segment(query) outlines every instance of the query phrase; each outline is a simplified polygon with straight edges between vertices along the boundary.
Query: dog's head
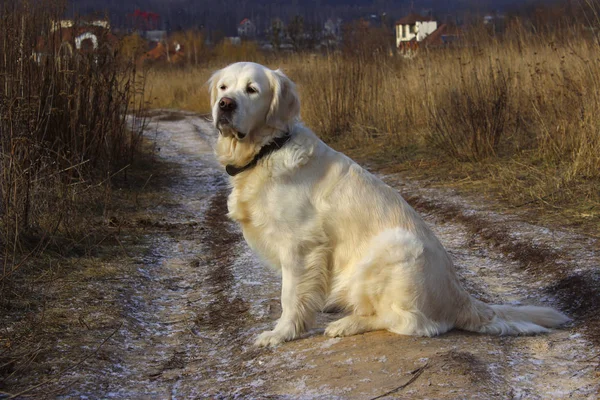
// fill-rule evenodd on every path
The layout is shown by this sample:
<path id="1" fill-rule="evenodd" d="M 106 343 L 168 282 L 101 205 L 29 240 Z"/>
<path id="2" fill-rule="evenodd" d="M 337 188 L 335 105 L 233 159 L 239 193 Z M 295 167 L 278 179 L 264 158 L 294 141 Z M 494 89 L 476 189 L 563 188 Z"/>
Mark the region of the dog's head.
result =
<path id="1" fill-rule="evenodd" d="M 299 115 L 300 103 L 294 83 L 279 70 L 272 70 L 258 64 L 247 62 L 239 62 L 228 66 L 214 73 L 209 82 L 213 122 L 224 137 L 231 137 L 240 142 L 256 143 L 264 142 L 267 136 L 274 136 L 281 132 L 289 131 L 292 124 L 297 120 Z"/>

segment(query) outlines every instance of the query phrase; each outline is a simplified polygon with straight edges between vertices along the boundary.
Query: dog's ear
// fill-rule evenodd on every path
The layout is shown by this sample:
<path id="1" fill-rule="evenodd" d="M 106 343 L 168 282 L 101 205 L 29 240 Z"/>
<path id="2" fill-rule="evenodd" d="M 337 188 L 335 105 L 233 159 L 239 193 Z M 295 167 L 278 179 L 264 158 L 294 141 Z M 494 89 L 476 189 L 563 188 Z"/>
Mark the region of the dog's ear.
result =
<path id="1" fill-rule="evenodd" d="M 300 100 L 295 85 L 284 73 L 279 70 L 275 70 L 268 73 L 273 95 L 267 118 L 267 124 L 278 129 L 285 130 L 289 129 L 289 124 L 299 118 L 300 108 Z"/>
<path id="2" fill-rule="evenodd" d="M 210 99 L 211 108 L 212 108 L 217 100 L 218 92 L 217 84 L 221 76 L 222 72 L 222 70 L 218 70 L 212 74 L 207 83 L 209 89 Z"/>

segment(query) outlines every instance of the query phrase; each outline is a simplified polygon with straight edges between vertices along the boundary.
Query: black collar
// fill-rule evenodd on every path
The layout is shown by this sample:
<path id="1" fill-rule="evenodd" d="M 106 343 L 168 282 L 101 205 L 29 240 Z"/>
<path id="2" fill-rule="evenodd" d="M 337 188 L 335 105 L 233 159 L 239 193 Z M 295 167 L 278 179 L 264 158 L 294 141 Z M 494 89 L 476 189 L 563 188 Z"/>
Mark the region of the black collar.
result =
<path id="1" fill-rule="evenodd" d="M 281 148 L 289 141 L 291 137 L 290 133 L 286 133 L 284 136 L 278 137 L 268 144 L 262 147 L 259 152 L 253 159 L 252 161 L 244 166 L 240 167 L 236 167 L 232 165 L 227 165 L 225 169 L 229 176 L 234 176 L 249 169 L 255 167 L 258 161 L 271 153 L 276 150 Z"/>

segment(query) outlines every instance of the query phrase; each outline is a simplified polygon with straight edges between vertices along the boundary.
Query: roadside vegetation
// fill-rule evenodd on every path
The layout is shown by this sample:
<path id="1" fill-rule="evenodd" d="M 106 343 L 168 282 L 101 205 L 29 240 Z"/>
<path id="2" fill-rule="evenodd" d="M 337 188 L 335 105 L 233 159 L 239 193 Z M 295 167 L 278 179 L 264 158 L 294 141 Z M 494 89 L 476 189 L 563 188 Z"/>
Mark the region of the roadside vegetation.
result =
<path id="1" fill-rule="evenodd" d="M 0 15 L 0 147 L 0 314 L 2 323 L 6 314 L 22 312 L 24 331 L 8 331 L 5 325 L 0 327 L 0 389 L 4 379 L 16 373 L 14 366 L 17 361 L 26 364 L 32 361 L 40 351 L 39 337 L 27 345 L 22 346 L 41 325 L 42 320 L 28 319 L 44 308 L 46 285 L 70 263 L 69 258 L 88 254 L 91 247 L 110 238 L 105 228 L 110 224 L 114 179 L 123 180 L 140 144 L 142 123 L 143 85 L 133 65 L 117 60 L 115 49 L 103 44 L 94 52 L 72 52 L 62 46 L 61 29 L 55 22 L 60 20 L 65 4 L 50 2 L 3 2 Z"/>
<path id="2" fill-rule="evenodd" d="M 110 46 L 102 46 L 94 53 L 62 54 L 60 31 L 53 22 L 59 20 L 64 6 L 60 4 L 31 5 L 27 2 L 9 2 L 3 6 L 0 22 L 0 46 L 3 50 L 0 73 L 0 242 L 2 269 L 0 284 L 4 283 L 26 260 L 57 240 L 78 240 L 83 233 L 89 231 L 89 221 L 81 218 L 85 211 L 104 212 L 110 207 L 111 178 L 124 173 L 134 158 L 142 130 L 133 128 L 127 118 L 141 120 L 140 110 L 143 105 L 143 80 L 139 80 L 133 65 L 119 62 Z"/>
<path id="3" fill-rule="evenodd" d="M 484 192 L 502 200 L 507 206 L 539 210 L 538 216 L 564 217 L 563 222 L 594 229 L 600 217 L 600 78 L 599 46 L 593 7 L 587 7 L 579 14 L 555 19 L 539 18 L 535 20 L 509 19 L 504 35 L 493 34 L 486 26 L 474 26 L 464 33 L 461 46 L 445 49 L 423 49 L 413 57 L 390 56 L 389 49 L 379 30 L 352 35 L 352 45 L 343 45 L 341 51 L 318 54 L 261 54 L 248 43 L 236 47 L 224 44 L 204 53 L 201 65 L 154 69 L 149 76 L 152 106 L 159 108 L 182 108 L 208 114 L 210 107 L 205 83 L 212 72 L 230 62 L 244 60 L 264 63 L 273 68 L 282 68 L 298 85 L 303 100 L 302 115 L 303 121 L 329 143 L 366 162 L 388 170 L 404 170 L 415 177 L 470 191 Z"/>

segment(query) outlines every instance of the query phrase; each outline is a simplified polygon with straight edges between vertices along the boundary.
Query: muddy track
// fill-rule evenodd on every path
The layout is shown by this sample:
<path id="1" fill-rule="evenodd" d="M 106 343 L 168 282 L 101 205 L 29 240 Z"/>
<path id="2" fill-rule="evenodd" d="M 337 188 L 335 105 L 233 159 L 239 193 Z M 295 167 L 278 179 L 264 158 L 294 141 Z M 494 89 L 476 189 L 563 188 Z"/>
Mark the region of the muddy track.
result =
<path id="1" fill-rule="evenodd" d="M 555 235 L 546 233 L 546 242 L 534 243 L 530 240 L 522 240 L 511 235 L 510 224 L 491 223 L 489 212 L 481 211 L 475 212 L 471 209 L 466 209 L 454 204 L 445 203 L 439 198 L 429 197 L 425 194 L 416 194 L 409 191 L 410 195 L 405 196 L 408 202 L 420 212 L 433 213 L 439 221 L 454 221 L 463 225 L 480 240 L 504 254 L 511 260 L 515 261 L 517 266 L 529 275 L 550 282 L 544 289 L 545 293 L 556 297 L 561 309 L 574 319 L 574 326 L 585 334 L 588 339 L 600 347 L 600 319 L 597 314 L 600 307 L 600 267 L 598 254 L 595 263 L 596 268 L 584 269 L 580 268 L 582 253 L 567 248 L 559 249 Z M 591 249 L 600 249 L 600 241 L 594 238 L 572 235 L 571 241 L 585 242 L 585 246 Z M 595 261 L 588 258 L 587 263 Z"/>
<path id="2" fill-rule="evenodd" d="M 227 209 L 227 189 L 220 189 L 211 199 L 209 206 L 204 215 L 203 224 L 206 228 L 202 240 L 208 250 L 206 255 L 211 262 L 206 265 L 206 279 L 203 286 L 209 291 L 213 298 L 198 317 L 196 323 L 203 328 L 209 328 L 216 329 L 225 328 L 229 334 L 235 335 L 244 326 L 241 322 L 246 316 L 250 306 L 240 296 L 230 297 L 235 278 L 231 270 L 231 266 L 235 259 L 235 255 L 230 250 L 232 244 L 239 243 L 242 239 L 241 233 L 230 226 L 231 222 L 226 219 Z"/>
<path id="3" fill-rule="evenodd" d="M 434 338 L 405 337 L 381 331 L 332 340 L 323 336 L 324 326 L 341 315 L 319 314 L 314 328 L 300 339 L 269 350 L 251 346 L 257 334 L 272 327 L 281 310 L 279 305 L 280 277 L 263 266 L 246 245 L 237 226 L 226 218 L 227 180 L 210 149 L 216 136 L 207 122 L 191 113 L 155 112 L 146 138 L 156 141 L 161 172 L 156 192 L 140 196 L 141 209 L 122 216 L 121 248 L 106 246 L 107 258 L 86 260 L 92 272 L 103 279 L 70 276 L 68 293 L 58 280 L 55 291 L 62 294 L 45 313 L 61 309 L 70 328 L 84 315 L 86 329 L 69 328 L 69 333 L 56 337 L 57 348 L 49 349 L 36 370 L 12 380 L 2 389 L 14 393 L 47 378 L 54 379 L 41 390 L 29 392 L 35 397 L 160 399 L 179 398 L 364 399 L 379 398 L 494 399 L 597 398 L 600 388 L 598 372 L 598 280 L 598 243 L 589 238 L 524 224 L 517 217 L 493 212 L 483 204 L 473 204 L 441 190 L 427 189 L 403 180 L 401 176 L 389 175 L 383 178 L 399 190 L 420 211 L 452 255 L 461 281 L 474 296 L 491 303 L 534 304 L 558 307 L 575 318 L 572 325 L 549 334 L 530 337 L 496 337 L 456 331 Z M 64 356 L 71 353 L 88 358 L 75 369 L 57 373 L 57 365 L 71 365 L 81 358 Z M 100 350 L 91 352 L 104 340 Z"/>

